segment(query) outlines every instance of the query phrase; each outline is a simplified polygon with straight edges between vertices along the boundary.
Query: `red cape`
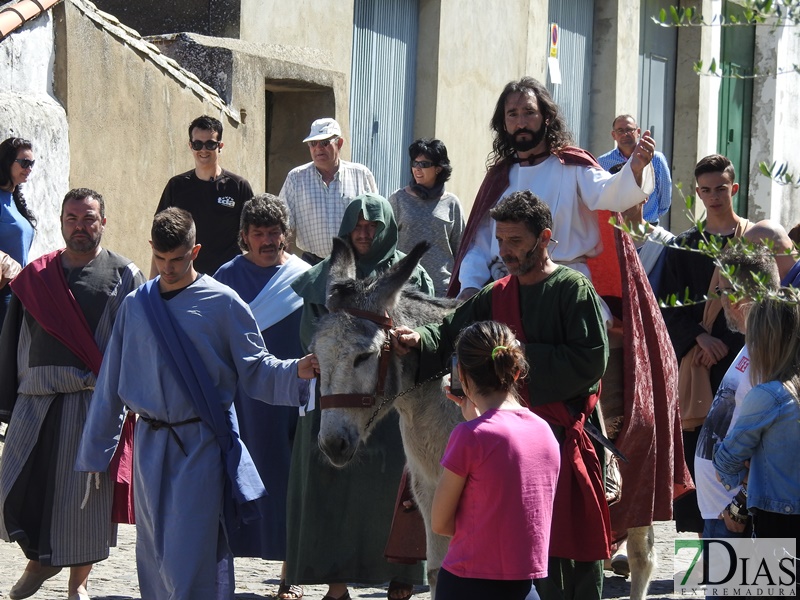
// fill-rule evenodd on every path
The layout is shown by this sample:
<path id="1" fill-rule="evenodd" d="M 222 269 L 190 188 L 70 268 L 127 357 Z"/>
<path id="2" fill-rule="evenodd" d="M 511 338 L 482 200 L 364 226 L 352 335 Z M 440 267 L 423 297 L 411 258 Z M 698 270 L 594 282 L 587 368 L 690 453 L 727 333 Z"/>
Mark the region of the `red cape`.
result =
<path id="1" fill-rule="evenodd" d="M 26 309 L 46 332 L 58 340 L 78 357 L 98 377 L 102 361 L 102 353 L 98 347 L 84 314 L 68 286 L 60 259 L 63 249 L 43 256 L 33 261 L 10 283 L 12 290 Z M 112 511 L 112 521 L 118 523 L 134 523 L 132 473 L 134 415 L 129 413 L 123 425 L 119 444 L 109 467 L 109 474 L 114 484 L 114 499 Z"/>
<path id="2" fill-rule="evenodd" d="M 624 425 L 615 443 L 631 463 L 620 462 L 623 481 L 622 500 L 610 508 L 614 541 L 624 538 L 628 528 L 648 525 L 655 521 L 672 520 L 672 500 L 695 488 L 684 459 L 677 391 L 677 361 L 662 316 L 631 238 L 609 223 L 611 215 L 621 222 L 621 215 L 607 211 L 597 211 L 603 251 L 599 255 L 587 261 L 593 284 L 599 295 L 622 298 L 624 398 Z M 475 200 L 456 259 L 448 295 L 455 296 L 459 290 L 458 274 L 463 257 L 469 247 L 481 221 L 508 186 L 511 160 L 505 159 L 490 168 Z M 565 164 L 600 168 L 593 156 L 580 148 L 568 147 L 556 155 Z"/>
<path id="3" fill-rule="evenodd" d="M 447 295 L 451 297 L 456 297 L 460 290 L 459 274 L 461 263 L 475 236 L 483 218 L 497 202 L 501 194 L 509 187 L 509 171 L 514 162 L 511 158 L 501 160 L 490 168 L 479 190 L 470 213 L 455 260 Z M 594 157 L 588 152 L 577 147 L 567 146 L 555 154 L 563 164 L 601 168 Z"/>

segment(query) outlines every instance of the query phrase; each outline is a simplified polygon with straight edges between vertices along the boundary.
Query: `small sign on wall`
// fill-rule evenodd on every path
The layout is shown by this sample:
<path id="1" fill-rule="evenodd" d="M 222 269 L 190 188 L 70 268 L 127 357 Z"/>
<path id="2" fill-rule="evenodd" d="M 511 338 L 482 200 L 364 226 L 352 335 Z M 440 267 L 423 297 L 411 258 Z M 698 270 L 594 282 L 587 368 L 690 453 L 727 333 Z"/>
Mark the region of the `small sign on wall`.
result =
<path id="1" fill-rule="evenodd" d="M 559 27 L 557 23 L 550 23 L 550 46 L 549 55 L 547 60 L 550 79 L 552 84 L 557 85 L 562 83 L 560 68 L 558 60 Z"/>

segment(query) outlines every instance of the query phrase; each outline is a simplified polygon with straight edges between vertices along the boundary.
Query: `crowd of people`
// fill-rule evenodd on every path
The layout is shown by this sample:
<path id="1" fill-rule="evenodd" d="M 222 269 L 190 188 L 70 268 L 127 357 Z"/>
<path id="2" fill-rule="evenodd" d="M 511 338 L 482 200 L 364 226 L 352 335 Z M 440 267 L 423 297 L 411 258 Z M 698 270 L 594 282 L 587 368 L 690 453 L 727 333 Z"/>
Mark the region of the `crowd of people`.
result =
<path id="1" fill-rule="evenodd" d="M 331 465 L 320 446 L 320 363 L 312 351 L 315 330 L 329 310 L 332 243 L 338 236 L 355 257 L 349 279 L 370 281 L 394 268 L 418 243 L 429 247 L 407 281 L 418 295 L 456 298 L 442 322 L 391 329 L 393 353 L 419 353 L 418 383 L 452 367 L 453 379 L 445 390 L 465 419 L 451 432 L 429 521 L 432 532 L 453 538 L 436 580 L 436 598 L 601 599 L 605 561 L 629 571 L 624 546 L 627 530 L 674 518 L 677 530 L 709 537 L 796 537 L 800 508 L 800 473 L 793 457 L 800 449 L 800 297 L 789 288 L 800 276 L 791 239 L 777 222 L 750 222 L 732 210 L 738 187 L 730 160 L 716 154 L 700 160 L 694 174 L 706 217 L 676 238 L 657 222 L 670 209 L 672 184 L 666 159 L 629 114 L 612 121 L 613 150 L 597 159 L 575 144 L 558 106 L 541 83 L 527 76 L 504 87 L 493 113 L 490 164 L 467 221 L 460 200 L 445 188 L 453 170 L 443 141 L 424 137 L 409 145 L 410 183 L 384 198 L 367 166 L 342 160 L 343 132 L 333 118 L 316 119 L 305 138 L 311 161 L 290 171 L 279 195 L 255 194 L 247 180 L 221 167 L 223 125 L 214 117 L 200 116 L 187 127 L 195 168 L 168 180 L 152 221 L 150 281 L 131 261 L 100 246 L 107 214 L 102 194 L 82 187 L 68 192 L 61 205 L 63 248 L 28 262 L 37 220 L 21 191 L 35 164 L 33 145 L 18 137 L 0 143 L 0 419 L 8 424 L 0 466 L 0 538 L 19 545 L 29 563 L 8 594 L 13 600 L 31 597 L 49 579 L 68 567 L 68 600 L 88 600 L 91 565 L 108 557 L 119 523 L 136 523 L 136 559 L 141 597 L 148 599 L 230 599 L 235 587 L 234 557 L 256 557 L 283 562 L 277 598 L 299 600 L 309 584 L 327 584 L 326 600 L 350 600 L 348 583 L 387 584 L 388 600 L 407 600 L 426 578 L 424 561 L 384 556 L 396 510 L 413 510 L 413 502 L 402 503 L 405 460 L 397 415 L 381 419 L 346 469 Z M 606 481 L 616 468 L 635 490 L 610 509 Z M 719 258 L 690 250 L 727 245 Z M 695 299 L 659 309 L 656 298 Z M 629 453 L 630 464 L 617 466 L 619 450 Z M 619 212 L 625 231 L 608 223 Z"/>

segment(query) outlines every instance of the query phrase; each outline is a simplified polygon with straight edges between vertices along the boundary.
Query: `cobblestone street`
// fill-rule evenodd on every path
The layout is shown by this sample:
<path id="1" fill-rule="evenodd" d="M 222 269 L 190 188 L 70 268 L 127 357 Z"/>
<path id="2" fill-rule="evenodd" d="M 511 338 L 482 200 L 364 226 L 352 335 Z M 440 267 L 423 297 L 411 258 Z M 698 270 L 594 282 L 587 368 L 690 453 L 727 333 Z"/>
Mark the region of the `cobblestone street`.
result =
<path id="1" fill-rule="evenodd" d="M 119 527 L 118 546 L 112 549 L 110 558 L 96 565 L 90 577 L 89 593 L 94 600 L 131 600 L 140 598 L 135 567 L 135 526 L 124 525 Z M 276 593 L 280 568 L 280 563 L 251 559 L 236 559 L 236 600 L 255 600 L 271 598 Z M 655 526 L 659 565 L 648 597 L 653 599 L 680 598 L 684 596 L 673 595 L 672 570 L 672 552 L 675 535 L 673 523 L 660 523 Z M 0 542 L 0 599 L 8 598 L 8 592 L 23 570 L 26 560 L 16 544 Z M 63 571 L 47 582 L 33 598 L 41 600 L 62 600 L 66 598 L 67 572 Z M 628 597 L 629 581 L 606 572 L 603 598 L 623 599 Z M 386 598 L 386 588 L 362 587 L 353 586 L 350 590 L 351 598 L 374 599 Z M 326 593 L 326 586 L 306 586 L 306 597 L 312 600 L 319 600 Z M 419 587 L 414 597 L 419 600 L 430 600 L 430 593 L 427 588 Z"/>

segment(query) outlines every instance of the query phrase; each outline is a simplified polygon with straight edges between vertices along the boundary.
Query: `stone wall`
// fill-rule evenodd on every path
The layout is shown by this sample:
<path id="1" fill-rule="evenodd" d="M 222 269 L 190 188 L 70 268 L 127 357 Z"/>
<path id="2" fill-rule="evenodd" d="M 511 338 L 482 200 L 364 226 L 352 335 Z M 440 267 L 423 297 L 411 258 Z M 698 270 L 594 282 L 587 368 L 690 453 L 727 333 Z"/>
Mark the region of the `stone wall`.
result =
<path id="1" fill-rule="evenodd" d="M 31 259 L 63 246 L 59 218 L 61 201 L 69 188 L 70 159 L 68 126 L 65 111 L 52 95 L 52 84 L 54 55 L 52 14 L 46 13 L 17 30 L 0 44 L 0 137 L 0 141 L 12 136 L 28 139 L 32 142 L 36 163 L 29 181 L 21 188 L 26 200 L 38 219 L 37 231 L 30 254 Z"/>

